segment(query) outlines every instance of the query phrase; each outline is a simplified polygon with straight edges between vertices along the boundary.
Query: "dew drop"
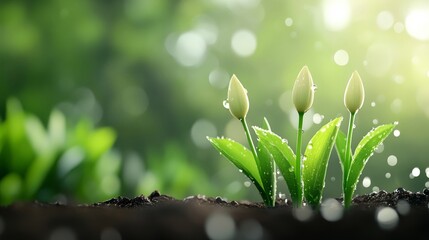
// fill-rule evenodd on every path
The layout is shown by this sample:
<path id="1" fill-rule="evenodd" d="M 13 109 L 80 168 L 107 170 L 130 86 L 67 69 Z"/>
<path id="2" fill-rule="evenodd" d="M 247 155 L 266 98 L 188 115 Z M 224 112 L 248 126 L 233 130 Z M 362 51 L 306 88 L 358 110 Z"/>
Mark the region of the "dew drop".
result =
<path id="1" fill-rule="evenodd" d="M 251 186 L 251 182 L 249 181 L 245 181 L 244 184 L 245 187 L 250 187 Z"/>
<path id="2" fill-rule="evenodd" d="M 224 100 L 223 102 L 223 106 L 225 109 L 229 109 L 230 105 L 229 107 L 229 103 L 228 100 Z"/>
<path id="3" fill-rule="evenodd" d="M 375 126 L 376 125 L 379 123 L 378 119 L 373 119 L 372 122 Z"/>
<path id="4" fill-rule="evenodd" d="M 331 181 L 334 182 L 335 182 L 336 178 L 333 176 L 332 178 L 331 176 Z"/>
<path id="5" fill-rule="evenodd" d="M 400 122 L 396 121 L 395 120 L 394 125 L 398 125 L 399 123 Z"/>
<path id="6" fill-rule="evenodd" d="M 388 180 L 391 176 L 391 175 L 388 171 L 385 175 L 385 176 Z"/>
<path id="7" fill-rule="evenodd" d="M 320 124 L 324 118 L 324 116 L 319 114 L 320 113 L 316 113 L 313 115 L 313 119 L 312 119 L 315 124 Z"/>
<path id="8" fill-rule="evenodd" d="M 369 177 L 365 177 L 362 182 L 362 185 L 366 188 L 368 188 L 371 184 L 371 179 Z"/>
<path id="9" fill-rule="evenodd" d="M 242 173 L 244 171 L 241 169 L 239 169 L 239 172 Z"/>
<path id="10" fill-rule="evenodd" d="M 293 167 L 290 167 L 289 170 L 289 172 L 293 172 L 294 171 Z"/>
<path id="11" fill-rule="evenodd" d="M 371 101 L 371 107 L 375 107 L 376 105 L 377 104 L 373 101 L 372 103 Z"/>
<path id="12" fill-rule="evenodd" d="M 314 92 L 317 91 L 317 86 L 318 85 L 314 84 L 312 85 L 312 89 Z"/>
<path id="13" fill-rule="evenodd" d="M 395 137 L 399 137 L 400 135 L 400 130 L 394 130 L 393 134 Z"/>

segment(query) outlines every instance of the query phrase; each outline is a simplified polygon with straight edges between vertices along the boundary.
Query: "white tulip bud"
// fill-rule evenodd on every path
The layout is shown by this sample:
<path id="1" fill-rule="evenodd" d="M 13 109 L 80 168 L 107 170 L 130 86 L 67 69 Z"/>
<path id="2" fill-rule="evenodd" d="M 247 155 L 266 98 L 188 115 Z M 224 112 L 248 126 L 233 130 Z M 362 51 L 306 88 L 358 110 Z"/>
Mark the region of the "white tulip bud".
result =
<path id="1" fill-rule="evenodd" d="M 304 66 L 299 73 L 295 82 L 292 92 L 293 102 L 297 111 L 300 113 L 304 113 L 308 111 L 311 107 L 313 103 L 314 96 L 314 92 L 315 88 L 313 82 L 311 74 L 307 66 Z"/>
<path id="2" fill-rule="evenodd" d="M 228 92 L 228 96 L 227 101 L 229 105 L 229 109 L 232 115 L 238 119 L 241 120 L 245 118 L 249 109 L 249 102 L 247 94 L 247 91 L 235 75 L 234 74 L 231 78 L 229 85 Z"/>
<path id="3" fill-rule="evenodd" d="M 350 78 L 345 91 L 344 99 L 344 103 L 347 109 L 353 114 L 357 112 L 362 106 L 364 102 L 365 93 L 364 92 L 364 87 L 361 78 L 356 70 L 355 72 L 353 72 Z"/>

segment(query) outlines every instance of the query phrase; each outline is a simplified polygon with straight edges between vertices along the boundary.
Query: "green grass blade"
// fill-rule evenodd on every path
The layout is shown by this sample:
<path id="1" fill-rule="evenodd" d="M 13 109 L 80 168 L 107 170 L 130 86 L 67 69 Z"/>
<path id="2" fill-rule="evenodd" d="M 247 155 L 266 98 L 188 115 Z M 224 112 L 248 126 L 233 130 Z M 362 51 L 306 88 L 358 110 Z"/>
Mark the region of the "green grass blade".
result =
<path id="1" fill-rule="evenodd" d="M 356 187 L 359 178 L 367 162 L 372 155 L 377 146 L 384 141 L 387 137 L 393 130 L 396 126 L 393 124 L 385 124 L 387 125 L 382 125 L 372 130 L 361 140 L 356 149 L 353 157 L 350 169 L 347 180 L 346 189 L 345 194 L 352 195 Z"/>
<path id="2" fill-rule="evenodd" d="M 342 117 L 338 117 L 325 125 L 319 130 L 316 133 L 312 138 L 307 146 L 304 156 L 303 165 L 304 195 L 308 203 L 313 206 L 317 206 L 320 204 L 324 187 L 327 168 L 330 155 L 336 139 L 339 128 L 343 119 Z"/>
<path id="3" fill-rule="evenodd" d="M 268 195 L 267 197 L 270 201 L 269 206 L 275 206 L 276 195 L 277 187 L 277 181 L 276 166 L 274 160 L 272 156 L 263 144 L 258 144 L 258 155 L 261 167 L 260 172 L 266 191 Z M 266 117 L 264 117 L 263 125 L 263 129 L 271 131 L 271 127 Z"/>
<path id="4" fill-rule="evenodd" d="M 224 156 L 246 175 L 255 185 L 263 197 L 265 193 L 261 177 L 259 173 L 257 165 L 255 160 L 250 150 L 249 150 L 239 143 L 233 140 L 224 138 L 208 138 L 212 145 Z"/>
<path id="5" fill-rule="evenodd" d="M 266 117 L 264 117 L 263 128 L 264 129 L 270 131 L 271 131 L 271 127 Z"/>
<path id="6" fill-rule="evenodd" d="M 342 169 L 344 166 L 344 165 L 346 157 L 346 145 L 347 139 L 346 135 L 343 131 L 339 130 L 337 135 L 335 145 L 338 157 L 340 161 Z M 344 169 L 343 170 L 344 172 Z"/>
<path id="7" fill-rule="evenodd" d="M 298 198 L 298 188 L 294 172 L 295 155 L 292 150 L 283 139 L 274 133 L 270 131 L 262 129 L 257 127 L 253 127 L 258 137 L 259 144 L 265 147 L 271 155 L 279 169 L 285 180 L 289 189 L 292 201 L 296 201 Z"/>
<path id="8" fill-rule="evenodd" d="M 276 177 L 274 169 L 275 168 L 274 163 L 273 157 L 263 144 L 259 144 L 258 149 L 258 155 L 260 166 L 261 169 L 260 174 L 265 192 L 266 196 L 264 197 L 264 201 L 267 206 L 274 206 L 275 204 L 276 192 Z"/>

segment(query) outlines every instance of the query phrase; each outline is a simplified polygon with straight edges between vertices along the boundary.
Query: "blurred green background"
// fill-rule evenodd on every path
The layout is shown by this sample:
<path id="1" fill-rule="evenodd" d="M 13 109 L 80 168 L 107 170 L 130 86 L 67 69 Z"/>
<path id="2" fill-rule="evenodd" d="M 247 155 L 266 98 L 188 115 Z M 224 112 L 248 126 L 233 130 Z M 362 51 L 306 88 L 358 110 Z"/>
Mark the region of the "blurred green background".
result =
<path id="1" fill-rule="evenodd" d="M 342 98 L 347 81 L 354 70 L 358 70 L 365 84 L 366 97 L 364 106 L 357 118 L 353 145 L 375 125 L 399 121 L 397 131 L 380 146 L 365 168 L 356 194 L 380 190 L 392 191 L 399 186 L 416 192 L 429 185 L 428 141 L 429 95 L 429 3 L 425 1 L 370 1 L 326 0 L 322 1 L 246 0 L 126 0 L 122 1 L 48 0 L 37 1 L 3 0 L 0 6 L 0 203 L 7 204 L 17 200 L 66 201 L 90 202 L 104 200 L 118 195 L 133 196 L 149 193 L 156 189 L 178 198 L 199 194 L 225 197 L 231 200 L 260 200 L 256 190 L 241 173 L 209 145 L 206 136 L 226 136 L 245 143 L 245 137 L 240 125 L 222 105 L 230 76 L 235 73 L 248 90 L 251 105 L 248 120 L 250 125 L 261 125 L 263 117 L 269 118 L 273 130 L 295 144 L 296 114 L 291 101 L 291 90 L 296 76 L 304 64 L 308 66 L 318 87 L 313 107 L 306 116 L 304 139 L 305 143 L 321 125 L 340 115 L 348 117 Z M 338 197 L 341 193 L 341 172 L 337 157 L 333 151 L 328 171 L 325 196 Z M 288 194 L 284 182 L 280 182 L 280 192 Z"/>

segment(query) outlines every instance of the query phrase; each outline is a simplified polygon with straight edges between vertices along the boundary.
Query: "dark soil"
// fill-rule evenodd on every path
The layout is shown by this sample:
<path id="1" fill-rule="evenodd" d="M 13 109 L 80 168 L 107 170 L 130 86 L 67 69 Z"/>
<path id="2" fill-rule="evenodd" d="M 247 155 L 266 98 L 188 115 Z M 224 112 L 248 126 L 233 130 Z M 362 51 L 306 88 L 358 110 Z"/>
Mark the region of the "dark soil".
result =
<path id="1" fill-rule="evenodd" d="M 121 197 L 98 203 L 86 205 L 49 204 L 36 202 L 28 203 L 18 203 L 5 207 L 0 207 L 0 239 L 33 239 L 62 240 L 94 239 L 109 240 L 135 239 L 290 239 L 298 237 L 304 239 L 314 236 L 320 239 L 429 239 L 429 189 L 414 193 L 400 188 L 391 193 L 383 191 L 355 197 L 351 208 L 347 210 L 340 207 L 341 199 L 331 199 L 330 205 L 322 204 L 320 209 L 301 208 L 297 209 L 291 206 L 291 202 L 284 199 L 278 199 L 275 207 L 267 208 L 263 204 L 245 201 L 226 201 L 220 197 L 191 196 L 182 201 L 155 191 L 149 197 L 141 196 L 132 199 Z"/>

